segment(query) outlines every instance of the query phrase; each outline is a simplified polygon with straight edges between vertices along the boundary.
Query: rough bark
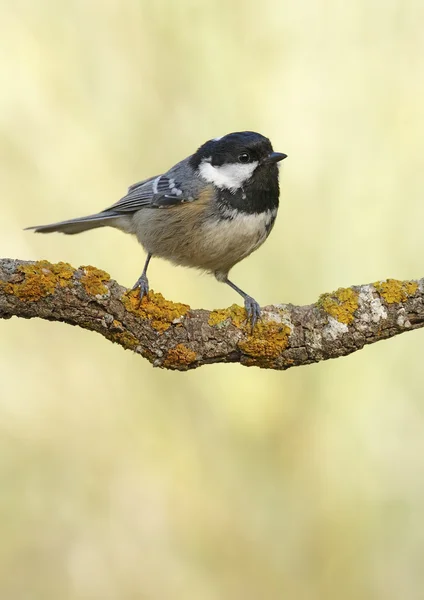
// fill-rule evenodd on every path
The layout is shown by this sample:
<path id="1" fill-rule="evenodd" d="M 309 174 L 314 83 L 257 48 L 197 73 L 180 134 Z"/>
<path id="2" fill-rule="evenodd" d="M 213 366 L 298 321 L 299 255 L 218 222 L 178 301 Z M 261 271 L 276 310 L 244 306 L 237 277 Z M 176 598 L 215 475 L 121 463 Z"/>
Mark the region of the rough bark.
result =
<path id="1" fill-rule="evenodd" d="M 261 320 L 252 334 L 246 323 L 244 309 L 235 305 L 228 309 L 213 311 L 191 309 L 187 305 L 169 302 L 160 295 L 152 292 L 140 304 L 137 292 L 127 290 L 111 279 L 107 273 L 93 267 L 81 267 L 77 270 L 65 263 L 51 264 L 46 261 L 30 262 L 8 259 L 0 259 L 0 318 L 22 317 L 61 321 L 97 332 L 112 341 L 145 357 L 155 366 L 180 370 L 192 369 L 205 364 L 225 362 L 237 362 L 244 365 L 283 370 L 294 366 L 305 365 L 349 354 L 375 342 L 424 326 L 424 279 L 417 281 L 386 280 L 372 284 L 340 289 L 330 294 L 323 294 L 316 303 L 308 306 L 278 305 L 264 307 Z"/>

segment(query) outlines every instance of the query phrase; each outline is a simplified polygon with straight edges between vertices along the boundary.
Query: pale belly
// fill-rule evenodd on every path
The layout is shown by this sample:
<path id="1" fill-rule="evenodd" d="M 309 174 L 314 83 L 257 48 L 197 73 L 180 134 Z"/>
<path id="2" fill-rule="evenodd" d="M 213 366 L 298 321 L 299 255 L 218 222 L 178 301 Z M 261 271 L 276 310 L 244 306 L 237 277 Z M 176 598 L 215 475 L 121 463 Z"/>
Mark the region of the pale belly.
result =
<path id="1" fill-rule="evenodd" d="M 268 210 L 260 214 L 237 213 L 233 218 L 216 221 L 210 218 L 204 219 L 197 210 L 192 211 L 167 209 L 146 209 L 139 212 L 134 222 L 134 233 L 147 252 L 180 265 L 198 268 L 206 271 L 227 273 L 234 265 L 246 257 L 264 243 L 272 228 L 277 211 Z"/>

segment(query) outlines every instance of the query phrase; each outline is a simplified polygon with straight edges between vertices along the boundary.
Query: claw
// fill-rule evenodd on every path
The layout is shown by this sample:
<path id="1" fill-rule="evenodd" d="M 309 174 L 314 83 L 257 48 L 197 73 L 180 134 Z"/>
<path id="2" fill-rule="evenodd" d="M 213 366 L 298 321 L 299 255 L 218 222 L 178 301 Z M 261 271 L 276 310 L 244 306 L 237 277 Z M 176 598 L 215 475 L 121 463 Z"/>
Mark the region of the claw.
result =
<path id="1" fill-rule="evenodd" d="M 261 312 L 259 304 L 250 296 L 246 296 L 244 303 L 248 322 L 250 322 L 252 332 L 257 322 L 260 317 Z"/>
<path id="2" fill-rule="evenodd" d="M 132 289 L 132 290 L 136 290 L 138 287 L 140 290 L 140 302 L 142 301 L 143 297 L 148 295 L 149 289 L 149 285 L 148 280 L 145 274 L 142 274 L 134 285 Z"/>

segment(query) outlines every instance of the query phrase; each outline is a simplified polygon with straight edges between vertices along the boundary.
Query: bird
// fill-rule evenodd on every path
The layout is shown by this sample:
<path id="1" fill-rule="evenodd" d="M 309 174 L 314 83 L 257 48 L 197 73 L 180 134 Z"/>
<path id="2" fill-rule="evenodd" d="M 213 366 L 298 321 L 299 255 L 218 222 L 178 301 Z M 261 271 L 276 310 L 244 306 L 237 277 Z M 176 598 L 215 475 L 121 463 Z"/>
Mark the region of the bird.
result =
<path id="1" fill-rule="evenodd" d="M 218 281 L 228 285 L 243 298 L 247 319 L 253 330 L 261 313 L 258 302 L 232 282 L 228 277 L 230 269 L 262 245 L 268 237 L 274 225 L 279 205 L 279 162 L 286 158 L 286 154 L 274 151 L 270 140 L 259 133 L 251 131 L 241 131 L 208 140 L 191 155 L 176 164 L 166 172 L 141 181 L 130 186 L 126 195 L 110 207 L 95 214 L 45 225 L 27 227 L 38 233 L 59 232 L 72 235 L 96 228 L 108 226 L 135 235 L 147 254 L 143 270 L 132 290 L 139 289 L 140 302 L 149 291 L 147 272 L 152 257 L 163 258 L 177 265 L 196 268 L 213 274 Z"/>

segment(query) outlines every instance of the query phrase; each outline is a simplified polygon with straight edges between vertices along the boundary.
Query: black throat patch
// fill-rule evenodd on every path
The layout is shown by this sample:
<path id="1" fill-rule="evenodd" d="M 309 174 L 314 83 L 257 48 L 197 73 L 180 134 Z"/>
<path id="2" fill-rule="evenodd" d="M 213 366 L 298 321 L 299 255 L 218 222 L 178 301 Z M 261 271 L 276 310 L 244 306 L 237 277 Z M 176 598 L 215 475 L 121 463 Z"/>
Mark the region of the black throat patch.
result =
<path id="1" fill-rule="evenodd" d="M 225 219 L 226 210 L 230 214 L 229 208 L 248 214 L 258 214 L 270 210 L 277 209 L 279 204 L 279 192 L 278 169 L 277 165 L 266 165 L 257 167 L 252 178 L 245 183 L 243 187 L 238 190 L 234 193 L 226 189 L 220 189 L 218 193 L 218 202 L 222 210 L 222 214 Z"/>

